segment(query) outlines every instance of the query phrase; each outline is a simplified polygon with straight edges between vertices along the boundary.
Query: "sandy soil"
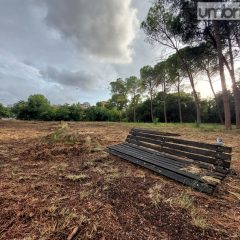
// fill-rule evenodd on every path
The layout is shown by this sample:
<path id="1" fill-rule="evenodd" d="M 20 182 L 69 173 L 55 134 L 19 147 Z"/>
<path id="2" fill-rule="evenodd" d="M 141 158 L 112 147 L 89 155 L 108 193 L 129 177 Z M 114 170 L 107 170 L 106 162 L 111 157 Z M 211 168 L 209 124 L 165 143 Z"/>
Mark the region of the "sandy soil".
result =
<path id="1" fill-rule="evenodd" d="M 106 153 L 102 150 L 108 145 L 122 142 L 126 137 L 130 127 L 124 124 L 96 123 L 69 123 L 68 126 L 58 123 L 6 121 L 0 121 L 0 239 L 66 239 L 77 226 L 79 231 L 74 239 L 198 239 L 240 239 L 240 147 L 239 138 L 240 134 L 233 131 L 205 132 L 186 127 L 178 128 L 172 127 L 158 128 L 162 131 L 176 132 L 181 134 L 183 138 L 213 143 L 218 136 L 222 137 L 227 146 L 233 146 L 232 173 L 224 180 L 213 196 L 202 194 L 182 185 Z"/>

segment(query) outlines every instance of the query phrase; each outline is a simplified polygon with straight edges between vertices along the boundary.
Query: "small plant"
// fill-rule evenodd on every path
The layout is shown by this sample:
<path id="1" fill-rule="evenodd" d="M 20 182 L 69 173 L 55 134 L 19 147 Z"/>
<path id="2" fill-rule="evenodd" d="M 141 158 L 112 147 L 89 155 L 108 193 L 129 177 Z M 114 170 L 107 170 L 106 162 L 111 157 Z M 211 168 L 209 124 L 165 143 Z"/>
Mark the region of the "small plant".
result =
<path id="1" fill-rule="evenodd" d="M 99 142 L 96 141 L 93 148 L 92 149 L 93 152 L 97 152 L 105 150 L 104 149 Z"/>
<path id="2" fill-rule="evenodd" d="M 209 176 L 203 176 L 202 179 L 206 182 L 212 184 L 210 183 L 215 184 L 217 183 L 218 185 L 221 181 L 219 179 Z"/>
<path id="3" fill-rule="evenodd" d="M 75 144 L 77 142 L 77 138 L 75 134 L 69 130 L 69 125 L 65 123 L 63 124 L 61 123 L 60 127 L 55 131 L 49 135 L 43 138 L 43 140 L 47 141 L 50 144 L 58 143 L 71 144 Z"/>
<path id="4" fill-rule="evenodd" d="M 87 136 L 84 140 L 83 147 L 84 151 L 89 152 L 87 153 L 96 152 L 103 151 L 104 149 L 101 145 L 97 140 L 93 140 L 90 136 Z"/>
<path id="5" fill-rule="evenodd" d="M 200 126 L 200 124 L 199 123 L 195 121 L 194 127 L 197 128 L 201 127 Z"/>
<path id="6" fill-rule="evenodd" d="M 90 153 L 92 148 L 92 140 L 90 136 L 87 136 L 84 141 L 83 146 L 83 147 L 85 151 Z"/>
<path id="7" fill-rule="evenodd" d="M 156 126 L 158 124 L 159 120 L 159 118 L 154 118 L 153 122 Z"/>
<path id="8" fill-rule="evenodd" d="M 202 217 L 198 215 L 197 216 L 197 212 L 193 210 L 191 211 L 192 223 L 192 224 L 197 227 L 204 229 L 208 228 L 208 224 L 207 224 L 205 219 Z"/>
<path id="9" fill-rule="evenodd" d="M 178 196 L 175 200 L 176 204 L 177 204 L 182 208 L 188 209 L 193 207 L 193 199 L 185 192 L 184 192 Z"/>
<path id="10" fill-rule="evenodd" d="M 174 207 L 174 205 L 178 207 L 186 209 L 190 209 L 193 208 L 193 201 L 191 197 L 185 192 L 182 193 L 176 197 L 172 197 L 164 201 L 170 203 L 172 207 L 173 205 Z"/>

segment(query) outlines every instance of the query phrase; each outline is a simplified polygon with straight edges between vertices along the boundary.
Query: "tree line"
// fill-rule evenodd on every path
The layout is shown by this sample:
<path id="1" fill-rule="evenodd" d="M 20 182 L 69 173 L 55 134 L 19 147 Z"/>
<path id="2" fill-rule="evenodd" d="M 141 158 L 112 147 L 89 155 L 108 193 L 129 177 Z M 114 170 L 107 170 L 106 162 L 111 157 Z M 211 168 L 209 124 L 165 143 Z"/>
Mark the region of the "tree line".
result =
<path id="1" fill-rule="evenodd" d="M 0 103 L 0 117 L 13 117 L 20 120 L 62 121 L 91 121 L 130 122 L 152 122 L 152 115 L 153 117 L 153 122 L 195 122 L 195 114 L 192 110 L 195 105 L 193 95 L 182 91 L 178 92 L 165 93 L 161 91 L 153 95 L 152 101 L 150 98 L 143 100 L 137 88 L 136 91 L 124 89 L 126 94 L 125 96 L 115 93 L 110 100 L 99 102 L 95 105 L 84 109 L 80 103 L 73 104 L 51 105 L 48 99 L 44 96 L 40 94 L 30 95 L 27 101 L 20 101 L 9 108 L 5 107 Z M 224 115 L 223 108 L 222 93 L 216 93 L 216 99 L 201 100 L 200 105 L 202 110 L 201 114 L 202 122 L 207 123 L 221 123 L 219 116 L 219 111 L 222 116 Z M 232 93 L 228 92 L 230 103 L 231 112 L 232 112 L 231 118 L 234 123 L 234 97 Z M 120 82 L 127 87 L 127 80 L 118 79 L 113 85 Z M 131 77 L 132 81 L 138 78 Z M 150 104 L 153 107 L 151 112 Z M 179 103 L 180 102 L 181 107 L 179 110 Z"/>

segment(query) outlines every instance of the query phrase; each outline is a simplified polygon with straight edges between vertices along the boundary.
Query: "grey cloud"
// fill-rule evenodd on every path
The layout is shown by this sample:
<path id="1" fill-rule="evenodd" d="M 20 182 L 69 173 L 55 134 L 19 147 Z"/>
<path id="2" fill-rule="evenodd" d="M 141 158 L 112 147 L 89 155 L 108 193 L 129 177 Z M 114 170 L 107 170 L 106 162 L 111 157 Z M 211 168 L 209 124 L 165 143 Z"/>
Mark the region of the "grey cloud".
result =
<path id="1" fill-rule="evenodd" d="M 85 51 L 89 54 L 99 59 L 113 63 L 126 63 L 131 61 L 132 52 L 133 52 L 131 45 L 135 37 L 138 22 L 135 9 L 131 5 L 131 0 L 126 0 L 122 1 L 118 0 L 68 0 L 45 0 L 48 9 L 46 19 L 47 24 L 53 28 L 58 30 L 65 37 L 72 40 L 77 44 L 81 51 Z"/>
<path id="2" fill-rule="evenodd" d="M 59 71 L 53 68 L 53 69 L 48 68 L 48 72 L 56 79 L 47 81 L 43 77 L 43 72 L 38 69 L 31 64 L 27 64 L 22 62 L 15 59 L 13 55 L 5 54 L 0 51 L 2 58 L 0 58 L 0 81 L 1 85 L 0 94 L 0 102 L 6 104 L 11 104 L 16 102 L 20 100 L 26 100 L 29 95 L 39 93 L 44 94 L 53 104 L 66 103 L 83 102 L 87 101 L 93 104 L 97 100 L 92 96 L 97 96 L 101 99 L 108 99 L 108 94 L 100 88 L 95 89 L 95 81 L 91 80 L 89 80 L 89 76 L 85 76 L 86 80 L 80 85 L 77 81 L 75 86 L 73 82 L 72 86 L 70 81 L 76 81 L 79 79 L 74 75 L 78 76 L 80 74 L 63 71 Z M 90 82 L 92 83 L 85 88 L 84 82 Z M 92 85 L 91 91 L 86 89 Z M 60 78 L 63 83 L 58 82 Z"/>
<path id="3" fill-rule="evenodd" d="M 74 72 L 65 70 L 56 70 L 58 69 L 52 67 L 48 67 L 45 71 L 41 71 L 41 73 L 44 79 L 48 80 L 49 82 L 53 82 L 67 86 L 78 87 L 82 90 L 89 91 L 95 89 L 97 86 L 97 78 L 95 75 L 88 72 L 82 71 L 78 71 Z"/>
<path id="4" fill-rule="evenodd" d="M 140 74 L 140 68 L 144 66 L 145 65 L 152 65 L 156 64 L 158 60 L 162 50 L 158 47 L 149 46 L 151 45 L 145 41 L 144 40 L 146 37 L 143 31 L 141 31 L 143 30 L 139 31 L 133 43 L 135 54 L 133 55 L 133 59 L 132 63 L 128 64 L 116 64 L 114 67 L 121 77 L 125 78 L 131 76 L 129 75 L 134 75 L 139 76 Z M 132 2 L 134 8 L 138 9 L 137 16 L 139 20 L 139 22 L 142 22 L 146 17 L 152 1 L 150 0 L 133 0 L 133 4 Z"/>

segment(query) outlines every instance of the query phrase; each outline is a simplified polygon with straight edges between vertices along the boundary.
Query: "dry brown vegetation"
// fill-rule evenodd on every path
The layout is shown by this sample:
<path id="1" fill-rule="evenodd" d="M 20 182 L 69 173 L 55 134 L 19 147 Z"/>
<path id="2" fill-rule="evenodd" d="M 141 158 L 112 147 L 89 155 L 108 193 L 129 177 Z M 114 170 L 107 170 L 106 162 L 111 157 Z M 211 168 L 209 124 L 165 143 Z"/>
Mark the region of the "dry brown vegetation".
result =
<path id="1" fill-rule="evenodd" d="M 227 144 L 233 147 L 233 157 L 232 172 L 219 187 L 212 197 L 192 190 L 189 188 L 108 154 L 103 151 L 106 146 L 124 141 L 130 127 L 124 124 L 96 123 L 60 123 L 4 121 L 0 121 L 0 239 L 23 239 L 27 240 L 38 239 L 66 239 L 76 227 L 80 227 L 75 239 L 234 239 L 240 239 L 240 154 L 239 133 L 232 131 L 225 131 L 203 132 L 197 129 L 185 127 L 178 128 L 172 127 L 160 127 L 160 131 L 177 132 L 185 138 L 213 143 L 219 134 Z"/>

